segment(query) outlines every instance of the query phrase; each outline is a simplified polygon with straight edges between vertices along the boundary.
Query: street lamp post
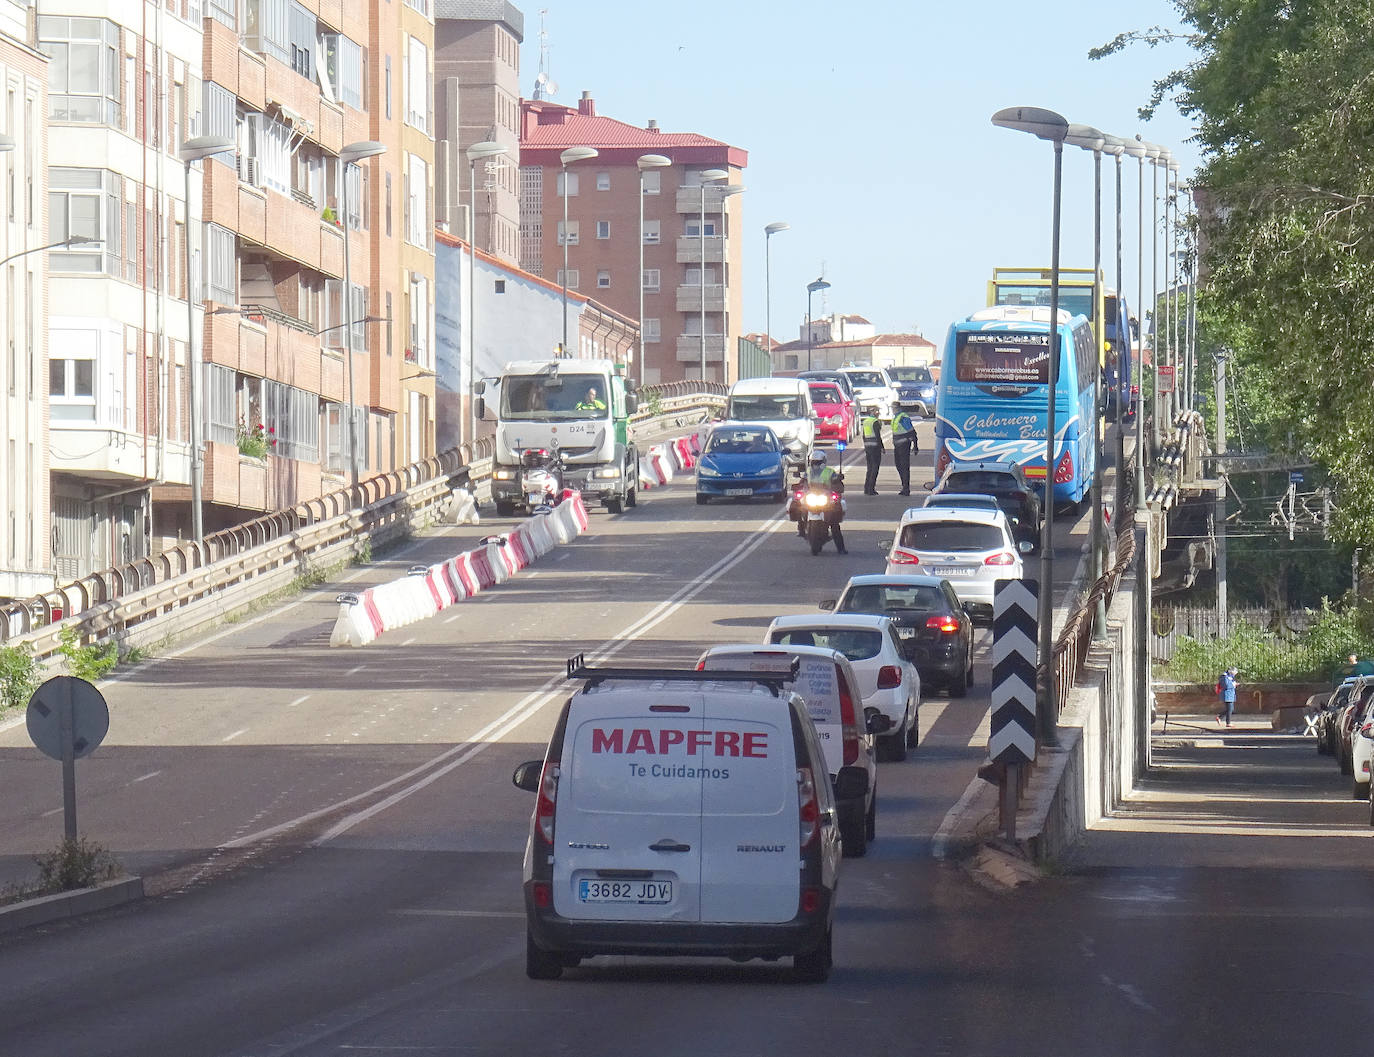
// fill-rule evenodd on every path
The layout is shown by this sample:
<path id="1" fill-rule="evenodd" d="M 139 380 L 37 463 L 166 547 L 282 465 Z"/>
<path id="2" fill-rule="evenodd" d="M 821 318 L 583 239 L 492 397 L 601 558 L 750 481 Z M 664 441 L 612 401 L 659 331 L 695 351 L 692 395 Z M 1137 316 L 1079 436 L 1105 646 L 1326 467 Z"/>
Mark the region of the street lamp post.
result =
<path id="1" fill-rule="evenodd" d="M 1152 452 L 1158 452 L 1161 442 L 1161 398 L 1159 368 L 1159 290 L 1158 279 L 1159 221 L 1159 194 L 1158 179 L 1160 167 L 1167 167 L 1170 156 L 1168 149 L 1156 148 L 1158 152 L 1153 160 L 1152 175 L 1152 331 L 1151 345 L 1153 370 L 1153 412 L 1151 418 L 1151 432 Z"/>
<path id="2" fill-rule="evenodd" d="M 359 141 L 344 146 L 339 153 L 341 198 L 344 244 L 344 275 L 343 312 L 346 318 L 345 331 L 345 356 L 347 367 L 348 411 L 348 455 L 351 488 L 355 490 L 358 483 L 358 470 L 356 428 L 356 414 L 353 358 L 353 313 L 349 241 L 350 215 L 348 195 L 348 165 L 386 152 L 386 145 L 377 141 Z M 354 497 L 350 493 L 350 502 Z"/>
<path id="3" fill-rule="evenodd" d="M 475 282 L 475 252 L 476 165 L 478 161 L 505 156 L 508 150 L 500 144 L 492 141 L 480 141 L 467 148 L 466 154 L 469 164 L 469 202 L 467 230 L 469 275 L 468 336 L 466 362 L 466 378 L 461 380 L 462 390 L 468 403 L 468 423 L 467 440 L 472 444 L 476 439 L 476 414 L 471 389 L 477 367 L 476 360 L 476 350 L 475 309 L 477 297 Z"/>
<path id="4" fill-rule="evenodd" d="M 563 245 L 562 296 L 562 346 L 560 351 L 562 356 L 568 356 L 568 292 L 569 246 L 569 191 L 567 171 L 568 164 L 597 157 L 599 153 L 595 148 L 582 146 L 566 148 L 560 155 L 563 207 L 563 227 L 561 240 Z"/>
<path id="5" fill-rule="evenodd" d="M 203 539 L 203 479 L 202 424 L 200 388 L 201 360 L 196 339 L 195 300 L 192 293 L 191 255 L 190 250 L 191 214 L 191 165 L 214 154 L 235 149 L 235 142 L 225 137 L 201 136 L 184 142 L 179 152 L 184 168 L 185 218 L 186 241 L 184 259 L 188 331 L 187 344 L 187 362 L 189 390 L 191 506 L 193 539 L 198 543 Z"/>
<path id="6" fill-rule="evenodd" d="M 1143 261 L 1143 212 L 1144 164 L 1154 147 L 1137 136 L 1136 140 L 1126 142 L 1126 152 L 1138 160 L 1137 296 L 1137 305 L 1139 336 L 1137 354 L 1134 359 L 1137 394 L 1135 422 L 1135 446 L 1136 468 L 1135 511 L 1138 515 L 1146 510 L 1144 427 L 1143 398 L 1145 393 L 1143 356 L 1144 352 Z"/>
<path id="7" fill-rule="evenodd" d="M 820 277 L 807 285 L 808 300 L 807 305 L 806 332 L 806 354 L 808 371 L 812 370 L 812 347 L 813 343 L 812 328 L 812 295 L 816 292 L 829 288 L 831 284 Z"/>
<path id="8" fill-rule="evenodd" d="M 1123 284 L 1122 233 L 1122 158 L 1127 149 L 1127 141 L 1120 137 L 1105 135 L 1105 151 L 1115 159 L 1115 289 L 1117 293 L 1117 319 L 1116 368 L 1114 374 L 1116 416 L 1114 464 L 1116 472 L 1116 511 L 1121 510 L 1122 478 L 1125 464 L 1124 445 L 1124 406 L 1129 405 L 1129 381 L 1123 378 L 1123 356 L 1121 341 L 1123 333 L 1129 348 L 1131 335 Z M 1123 395 L 1123 380 L 1127 383 Z M 1106 547 L 1112 546 L 1109 539 Z"/>
<path id="9" fill-rule="evenodd" d="M 726 352 L 727 323 L 728 307 L 726 274 L 728 265 L 727 248 L 727 216 L 726 209 L 729 198 L 746 190 L 745 186 L 738 184 L 728 184 L 722 188 L 721 213 L 719 230 L 722 249 L 720 282 L 722 293 L 722 382 L 729 382 Z"/>
<path id="10" fill-rule="evenodd" d="M 1105 565 L 1104 555 L 1105 535 L 1102 519 L 1102 487 L 1103 465 L 1102 421 L 1103 417 L 1101 363 L 1104 352 L 1104 340 L 1102 312 L 1103 300 L 1097 296 L 1102 284 L 1101 262 L 1101 163 L 1103 150 L 1106 145 L 1106 134 L 1091 126 L 1071 124 L 1063 142 L 1092 152 L 1094 164 L 1094 182 L 1093 329 L 1094 343 L 1093 368 L 1094 413 L 1093 420 L 1094 471 L 1091 483 L 1090 547 L 1092 554 L 1091 571 L 1094 584 L 1101 579 Z M 1105 600 L 1099 595 L 1094 620 L 1094 637 L 1105 638 L 1106 626 Z"/>
<path id="11" fill-rule="evenodd" d="M 770 361 L 770 371 L 772 367 L 771 352 L 772 344 L 771 329 L 771 236 L 778 232 L 790 229 L 790 224 L 783 222 L 774 222 L 766 225 L 764 229 L 765 235 L 765 340 L 768 344 L 768 350 Z"/>
<path id="12" fill-rule="evenodd" d="M 1067 120 L 1055 112 L 1038 108 L 1005 108 L 994 115 L 991 122 L 995 125 L 1029 133 L 1052 143 L 1054 152 L 1050 310 L 1048 327 L 1049 377 L 1047 390 L 1048 418 L 1047 422 L 1044 515 L 1042 528 L 1038 606 L 1038 641 L 1037 713 L 1042 741 L 1048 746 L 1058 745 L 1057 718 L 1054 714 L 1054 677 L 1052 652 L 1053 590 L 1053 558 L 1052 538 L 1054 506 L 1053 486 L 1056 449 L 1056 391 L 1061 354 L 1058 327 L 1061 187 L 1063 144 L 1070 128 Z"/>
<path id="13" fill-rule="evenodd" d="M 707 182 L 718 182 L 729 178 L 728 171 L 720 169 L 710 169 L 700 172 L 699 187 L 700 200 L 699 213 L 699 232 L 700 256 L 699 274 L 700 370 L 702 382 L 706 381 L 707 373 L 706 317 L 705 304 L 705 268 L 707 260 L 705 226 L 705 192 Z"/>
<path id="14" fill-rule="evenodd" d="M 639 174 L 638 243 L 638 260 L 639 264 L 638 293 L 639 312 L 638 317 L 639 333 L 637 375 L 640 388 L 645 385 L 644 304 L 644 275 L 645 265 L 644 242 L 644 224 L 645 174 L 648 170 L 666 167 L 672 164 L 671 159 L 663 155 L 647 154 L 639 157 L 636 162 Z"/>

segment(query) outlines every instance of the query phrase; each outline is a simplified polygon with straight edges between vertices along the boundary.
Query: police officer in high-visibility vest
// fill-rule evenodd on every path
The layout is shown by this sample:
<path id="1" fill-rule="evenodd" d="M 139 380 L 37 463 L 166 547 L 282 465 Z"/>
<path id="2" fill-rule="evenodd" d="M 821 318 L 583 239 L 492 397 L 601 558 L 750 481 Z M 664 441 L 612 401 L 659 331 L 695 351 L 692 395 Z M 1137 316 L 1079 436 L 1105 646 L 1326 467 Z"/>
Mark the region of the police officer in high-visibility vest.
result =
<path id="1" fill-rule="evenodd" d="M 866 473 L 864 491 L 864 495 L 877 495 L 876 482 L 884 450 L 884 446 L 881 434 L 881 422 L 878 418 L 875 408 L 865 407 L 861 421 L 861 431 L 864 447 L 866 463 Z"/>
<path id="2" fill-rule="evenodd" d="M 901 484 L 899 495 L 906 496 L 910 495 L 910 466 L 912 452 L 919 453 L 919 445 L 916 434 L 916 422 L 905 410 L 899 410 L 894 414 L 891 423 L 894 451 L 894 462 Z"/>

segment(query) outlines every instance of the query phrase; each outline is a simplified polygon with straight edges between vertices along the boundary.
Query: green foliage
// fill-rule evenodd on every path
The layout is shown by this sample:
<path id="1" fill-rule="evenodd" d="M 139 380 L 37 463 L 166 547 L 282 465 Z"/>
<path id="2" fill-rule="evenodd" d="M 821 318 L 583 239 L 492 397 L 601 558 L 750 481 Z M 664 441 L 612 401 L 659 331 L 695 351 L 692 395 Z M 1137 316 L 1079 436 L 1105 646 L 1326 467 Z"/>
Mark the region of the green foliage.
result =
<path id="1" fill-rule="evenodd" d="M 123 873 L 123 869 L 108 849 L 82 836 L 75 839 L 66 839 L 52 851 L 35 857 L 39 870 L 38 890 L 33 895 L 46 894 L 84 888 L 115 879 Z"/>
<path id="2" fill-rule="evenodd" d="M 41 663 L 33 656 L 32 648 L 27 642 L 14 646 L 0 647 L 0 708 L 7 709 L 26 707 L 33 693 L 40 686 L 42 669 Z"/>
<path id="3" fill-rule="evenodd" d="M 1289 638 L 1243 622 L 1234 623 L 1228 637 L 1209 640 L 1181 638 L 1170 664 L 1156 669 L 1155 677 L 1174 682 L 1211 684 L 1229 664 L 1238 667 L 1242 682 L 1325 682 L 1349 654 L 1374 654 L 1374 613 L 1367 609 L 1334 609 L 1325 604 L 1317 622 L 1307 631 Z"/>
<path id="4" fill-rule="evenodd" d="M 657 416 L 663 414 L 663 401 L 661 393 L 656 389 L 649 391 L 646 402 L 644 406 L 650 416 Z"/>
<path id="5" fill-rule="evenodd" d="M 352 564 L 357 566 L 370 564 L 373 560 L 372 545 L 370 537 L 364 537 L 357 545 L 355 554 L 352 560 Z"/>
<path id="6" fill-rule="evenodd" d="M 261 422 L 252 427 L 240 420 L 237 429 L 237 445 L 241 454 L 258 458 L 264 458 L 271 453 L 277 444 L 274 427 L 266 427 Z"/>
<path id="7" fill-rule="evenodd" d="M 58 652 L 62 654 L 69 675 L 94 683 L 118 665 L 119 659 L 117 645 L 112 642 L 102 645 L 95 643 L 81 644 L 79 631 L 75 626 L 69 626 L 60 631 Z"/>

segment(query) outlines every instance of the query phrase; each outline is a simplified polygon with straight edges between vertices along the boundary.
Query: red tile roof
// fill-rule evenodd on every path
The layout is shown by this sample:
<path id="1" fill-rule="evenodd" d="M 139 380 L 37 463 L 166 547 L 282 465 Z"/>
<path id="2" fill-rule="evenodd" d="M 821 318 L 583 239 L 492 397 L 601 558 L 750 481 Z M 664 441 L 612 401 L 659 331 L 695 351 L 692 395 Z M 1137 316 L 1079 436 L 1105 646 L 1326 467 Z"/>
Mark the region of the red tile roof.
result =
<path id="1" fill-rule="evenodd" d="M 695 133 L 670 133 L 640 127 L 594 113 L 594 104 L 581 109 L 539 100 L 522 100 L 522 122 L 521 145 L 522 154 L 528 151 L 560 151 L 572 146 L 591 146 L 599 148 L 631 148 L 639 151 L 670 152 L 675 148 L 698 152 L 704 148 L 709 154 L 738 167 L 747 165 L 747 152 L 718 140 Z"/>

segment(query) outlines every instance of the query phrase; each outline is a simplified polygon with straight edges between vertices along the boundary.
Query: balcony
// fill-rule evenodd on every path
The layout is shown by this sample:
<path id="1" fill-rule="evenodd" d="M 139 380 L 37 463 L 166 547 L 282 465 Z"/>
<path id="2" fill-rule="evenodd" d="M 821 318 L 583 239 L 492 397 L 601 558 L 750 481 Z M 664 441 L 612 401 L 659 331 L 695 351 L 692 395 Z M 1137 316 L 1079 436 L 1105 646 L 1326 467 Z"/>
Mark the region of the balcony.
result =
<path id="1" fill-rule="evenodd" d="M 724 251 L 723 240 L 720 236 L 708 236 L 704 239 L 694 236 L 681 236 L 676 239 L 676 263 L 702 263 L 702 248 L 704 242 L 707 263 L 720 262 Z"/>
<path id="2" fill-rule="evenodd" d="M 683 284 L 677 288 L 676 301 L 676 310 L 680 312 L 698 312 L 702 310 L 703 288 L 698 285 Z M 725 288 L 719 284 L 707 284 L 704 289 L 705 311 L 718 313 L 725 311 Z"/>
<path id="3" fill-rule="evenodd" d="M 697 187 L 680 187 L 676 194 L 676 211 L 680 214 L 700 214 L 703 207 L 701 189 Z M 709 213 L 721 213 L 723 198 L 721 185 L 707 184 L 705 194 L 705 211 Z"/>
<path id="4" fill-rule="evenodd" d="M 701 359 L 702 347 L 700 335 L 683 335 L 677 337 L 677 362 L 699 363 Z M 726 339 L 724 335 L 716 334 L 708 334 L 706 338 L 706 357 L 708 364 L 721 362 L 724 356 Z"/>

